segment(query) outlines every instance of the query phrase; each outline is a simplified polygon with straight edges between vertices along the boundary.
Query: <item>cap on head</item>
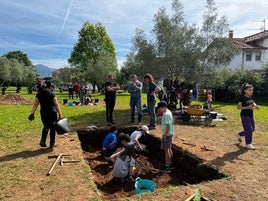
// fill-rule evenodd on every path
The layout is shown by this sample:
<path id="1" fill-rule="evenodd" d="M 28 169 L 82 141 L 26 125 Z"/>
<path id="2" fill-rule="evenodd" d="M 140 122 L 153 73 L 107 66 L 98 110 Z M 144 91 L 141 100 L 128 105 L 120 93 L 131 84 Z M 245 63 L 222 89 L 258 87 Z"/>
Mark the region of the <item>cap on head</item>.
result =
<path id="1" fill-rule="evenodd" d="M 165 107 L 167 107 L 167 105 L 166 101 L 160 101 L 158 104 L 158 108 Z"/>
<path id="2" fill-rule="evenodd" d="M 143 125 L 142 127 L 141 125 L 141 130 L 143 130 L 148 134 L 150 134 L 149 128 L 145 125 Z"/>

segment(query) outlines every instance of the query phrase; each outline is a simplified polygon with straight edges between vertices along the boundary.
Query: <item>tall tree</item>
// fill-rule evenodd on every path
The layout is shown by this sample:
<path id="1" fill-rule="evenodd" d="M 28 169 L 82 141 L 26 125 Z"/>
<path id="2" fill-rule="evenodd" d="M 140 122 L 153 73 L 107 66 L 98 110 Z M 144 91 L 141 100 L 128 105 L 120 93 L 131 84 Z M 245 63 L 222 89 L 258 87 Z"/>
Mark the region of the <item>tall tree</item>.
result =
<path id="1" fill-rule="evenodd" d="M 8 86 L 10 82 L 11 78 L 9 77 L 11 76 L 10 73 L 11 66 L 9 61 L 5 56 L 1 56 L 0 59 L 0 87 L 2 87 L 2 94 L 5 94 L 6 86 Z"/>
<path id="2" fill-rule="evenodd" d="M 203 39 L 203 53 L 201 63 L 205 73 L 213 77 L 213 73 L 216 69 L 220 67 L 225 66 L 229 63 L 234 55 L 237 54 L 238 50 L 228 39 L 224 37 L 229 30 L 228 22 L 225 16 L 218 17 L 218 13 L 215 4 L 215 0 L 207 0 L 206 5 L 206 10 L 203 16 L 203 23 L 201 31 L 201 35 Z"/>
<path id="3" fill-rule="evenodd" d="M 23 86 L 28 86 L 28 89 L 31 89 L 35 81 L 36 76 L 36 72 L 30 60 L 27 55 L 21 51 L 17 50 L 19 51 L 11 51 L 3 55 L 4 57 L 8 59 L 7 63 L 9 63 L 10 67 L 9 84 L 13 84 L 17 86 L 17 92 L 19 92 L 22 85 Z M 31 90 L 28 90 L 29 93 L 31 93 Z"/>
<path id="4" fill-rule="evenodd" d="M 31 89 L 36 77 L 36 75 L 35 70 L 33 66 L 25 66 L 24 63 L 20 63 L 17 59 L 11 58 L 11 56 L 9 60 L 6 56 L 1 56 L 0 59 L 0 85 L 4 91 L 10 84 L 18 86 L 17 87 L 17 91 L 18 93 L 22 85 L 23 86 L 29 86 Z"/>
<path id="5" fill-rule="evenodd" d="M 75 45 L 68 61 L 71 65 L 78 68 L 83 72 L 89 76 L 89 73 L 96 75 L 102 72 L 109 73 L 113 73 L 117 72 L 117 67 L 115 49 L 113 44 L 103 25 L 99 23 L 95 25 L 85 22 L 79 33 L 78 41 Z M 93 85 L 100 81 L 98 76 L 94 76 L 87 77 L 88 81 L 93 82 Z M 104 57 L 110 58 L 105 61 Z M 102 83 L 106 80 L 101 80 Z M 95 85 L 93 88 L 95 89 Z"/>
<path id="6" fill-rule="evenodd" d="M 124 66 L 125 70 L 130 69 L 134 71 L 138 69 L 140 73 L 144 68 L 145 71 L 150 72 L 158 78 L 163 78 L 174 79 L 175 77 L 182 81 L 201 83 L 208 78 L 215 77 L 214 74 L 217 68 L 225 65 L 229 62 L 236 52 L 234 45 L 227 39 L 222 36 L 227 33 L 228 25 L 227 21 L 225 17 L 218 17 L 217 9 L 213 0 L 207 0 L 206 10 L 203 17 L 204 21 L 203 26 L 200 30 L 195 24 L 189 25 L 184 18 L 183 6 L 179 0 L 172 0 L 172 8 L 173 12 L 171 16 L 168 15 L 165 8 L 160 8 L 158 12 L 153 17 L 154 27 L 152 31 L 154 35 L 154 42 L 148 41 L 142 31 L 136 33 L 133 43 L 134 48 L 128 56 Z M 155 54 L 152 57 L 148 57 L 148 49 Z M 151 66 L 143 64 L 146 63 L 146 58 L 149 58 Z"/>
<path id="7" fill-rule="evenodd" d="M 0 79 L 1 83 L 0 86 L 1 86 L 6 82 L 10 81 L 10 70 L 11 68 L 9 60 L 4 56 L 1 56 L 0 59 Z"/>
<path id="8" fill-rule="evenodd" d="M 65 68 L 61 68 L 53 72 L 53 79 L 56 84 L 57 82 L 57 85 L 63 85 L 72 83 L 80 81 L 84 81 L 81 74 L 79 69 L 70 67 L 63 67 Z"/>
<path id="9" fill-rule="evenodd" d="M 20 90 L 22 85 L 23 76 L 26 76 L 24 75 L 23 74 L 23 70 L 22 65 L 24 64 L 19 63 L 19 61 L 15 59 L 11 59 L 13 58 L 9 59 L 11 67 L 10 72 L 12 85 L 13 84 L 18 87 L 17 88 L 16 92 L 19 93 Z"/>
<path id="10" fill-rule="evenodd" d="M 198 34 L 198 30 L 194 25 L 190 25 L 185 21 L 184 17 L 183 6 L 179 0 L 173 0 L 172 5 L 173 13 L 171 17 L 167 15 L 165 9 L 160 9 L 154 17 L 154 21 L 155 23 L 153 31 L 156 37 L 156 42 L 158 57 L 158 61 L 157 65 L 159 70 L 158 70 L 165 78 L 174 79 L 175 76 L 181 80 L 189 79 L 186 81 L 191 81 L 197 77 L 194 73 L 199 71 L 198 66 L 198 61 L 200 54 L 201 49 L 200 46 L 200 42 L 201 40 Z"/>
<path id="11" fill-rule="evenodd" d="M 9 59 L 16 59 L 17 61 L 25 66 L 33 66 L 30 60 L 27 55 L 28 54 L 26 54 L 21 51 L 17 50 L 18 51 L 11 51 L 4 55 L 5 56 Z"/>

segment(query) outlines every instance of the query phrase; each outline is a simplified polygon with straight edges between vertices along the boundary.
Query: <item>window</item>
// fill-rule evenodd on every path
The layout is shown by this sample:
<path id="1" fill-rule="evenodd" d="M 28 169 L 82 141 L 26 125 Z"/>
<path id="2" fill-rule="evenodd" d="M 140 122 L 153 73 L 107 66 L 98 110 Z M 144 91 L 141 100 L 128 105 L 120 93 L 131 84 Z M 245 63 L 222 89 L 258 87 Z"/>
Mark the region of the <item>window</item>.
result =
<path id="1" fill-rule="evenodd" d="M 255 61 L 260 61 L 261 59 L 261 52 L 256 52 L 255 55 Z"/>
<path id="2" fill-rule="evenodd" d="M 252 53 L 250 52 L 246 52 L 246 61 L 251 61 L 252 59 Z"/>

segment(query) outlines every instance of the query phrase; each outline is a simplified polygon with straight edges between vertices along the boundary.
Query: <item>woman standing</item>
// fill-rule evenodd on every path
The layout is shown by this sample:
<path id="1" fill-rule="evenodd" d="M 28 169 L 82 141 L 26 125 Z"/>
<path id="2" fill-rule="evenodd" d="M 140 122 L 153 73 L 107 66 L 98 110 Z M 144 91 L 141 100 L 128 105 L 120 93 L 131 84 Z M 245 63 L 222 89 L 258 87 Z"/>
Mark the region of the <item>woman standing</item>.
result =
<path id="1" fill-rule="evenodd" d="M 155 107 L 156 99 L 155 95 L 162 90 L 161 89 L 161 88 L 154 83 L 154 80 L 152 75 L 148 73 L 144 75 L 144 80 L 148 87 L 147 94 L 147 99 L 148 111 L 150 119 L 149 129 L 151 130 L 155 129 L 156 123 L 156 118 Z"/>
<path id="2" fill-rule="evenodd" d="M 239 99 L 237 108 L 241 110 L 240 114 L 241 118 L 242 124 L 244 131 L 239 132 L 238 135 L 238 140 L 240 144 L 242 141 L 242 137 L 245 136 L 246 148 L 248 149 L 255 150 L 255 148 L 252 144 L 252 136 L 253 132 L 255 129 L 255 122 L 253 116 L 253 110 L 255 109 L 259 109 L 259 106 L 257 105 L 256 104 L 252 98 L 253 92 L 253 85 L 246 83 L 244 84 L 243 85 L 241 91 L 241 95 Z"/>
<path id="3" fill-rule="evenodd" d="M 58 119 L 57 114 L 58 112 L 60 120 L 63 117 L 56 97 L 54 93 L 51 89 L 52 89 L 52 84 L 50 80 L 46 80 L 42 90 L 36 95 L 35 101 L 33 106 L 32 111 L 28 118 L 30 121 L 34 120 L 34 115 L 40 103 L 41 109 L 40 108 L 41 119 L 44 127 L 43 127 L 41 140 L 39 144 L 42 147 L 46 147 L 46 140 L 49 130 L 50 132 L 50 148 L 52 148 L 57 145 L 55 142 L 55 134 L 56 132 L 55 127 L 55 123 Z"/>

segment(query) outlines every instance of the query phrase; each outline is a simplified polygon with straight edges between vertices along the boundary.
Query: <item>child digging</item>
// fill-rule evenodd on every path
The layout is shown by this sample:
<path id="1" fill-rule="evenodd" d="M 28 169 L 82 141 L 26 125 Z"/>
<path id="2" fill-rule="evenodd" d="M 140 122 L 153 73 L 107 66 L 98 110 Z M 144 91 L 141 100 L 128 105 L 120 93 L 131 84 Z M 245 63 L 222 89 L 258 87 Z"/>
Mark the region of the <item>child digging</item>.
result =
<path id="1" fill-rule="evenodd" d="M 134 157 L 135 155 L 136 149 L 134 144 L 130 144 L 128 145 L 127 145 L 124 151 L 120 153 L 119 157 L 116 159 L 112 173 L 114 177 L 122 179 L 126 179 L 125 178 L 129 180 L 134 181 L 134 178 L 133 178 L 135 171 L 135 161 Z"/>

